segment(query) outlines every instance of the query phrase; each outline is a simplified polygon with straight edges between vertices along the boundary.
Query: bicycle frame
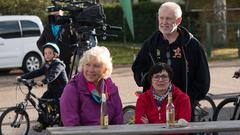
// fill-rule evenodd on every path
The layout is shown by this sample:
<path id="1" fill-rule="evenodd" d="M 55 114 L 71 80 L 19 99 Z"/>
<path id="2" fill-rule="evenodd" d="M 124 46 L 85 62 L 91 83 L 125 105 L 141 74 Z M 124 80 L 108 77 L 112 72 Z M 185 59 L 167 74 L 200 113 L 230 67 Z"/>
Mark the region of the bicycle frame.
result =
<path id="1" fill-rule="evenodd" d="M 26 81 L 23 81 L 23 83 L 28 89 L 28 91 L 25 97 L 24 101 L 18 104 L 17 103 L 17 107 L 22 109 L 25 110 L 26 110 L 26 109 L 28 105 L 28 100 L 34 108 L 39 112 L 42 111 L 39 107 L 35 100 L 39 101 L 39 98 L 31 92 L 32 89 L 35 84 L 34 81 L 31 81 L 30 83 Z"/>

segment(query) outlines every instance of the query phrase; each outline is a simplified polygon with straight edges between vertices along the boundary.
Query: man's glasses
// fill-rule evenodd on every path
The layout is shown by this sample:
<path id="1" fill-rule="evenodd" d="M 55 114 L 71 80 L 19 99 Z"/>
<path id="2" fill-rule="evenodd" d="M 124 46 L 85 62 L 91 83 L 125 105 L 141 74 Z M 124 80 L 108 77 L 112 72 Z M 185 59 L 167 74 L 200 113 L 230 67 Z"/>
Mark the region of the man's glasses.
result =
<path id="1" fill-rule="evenodd" d="M 160 79 L 163 81 L 165 81 L 169 79 L 169 76 L 167 75 L 153 75 L 152 79 L 155 81 L 158 81 Z"/>

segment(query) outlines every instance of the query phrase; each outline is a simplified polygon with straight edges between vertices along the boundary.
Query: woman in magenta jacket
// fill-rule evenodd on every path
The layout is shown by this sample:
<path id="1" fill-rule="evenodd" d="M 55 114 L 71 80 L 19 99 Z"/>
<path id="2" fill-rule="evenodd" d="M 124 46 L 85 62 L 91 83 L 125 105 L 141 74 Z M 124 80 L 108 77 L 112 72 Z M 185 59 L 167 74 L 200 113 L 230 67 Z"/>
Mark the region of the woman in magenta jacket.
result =
<path id="1" fill-rule="evenodd" d="M 96 125 L 100 125 L 100 118 L 101 96 L 101 92 L 107 93 L 107 110 L 109 122 L 110 125 L 118 124 L 122 124 L 123 122 L 122 107 L 122 103 L 118 92 L 118 88 L 115 85 L 110 78 L 112 71 L 112 64 L 110 54 L 107 48 L 103 47 L 96 46 L 89 50 L 84 53 L 80 61 L 79 67 L 80 73 L 72 78 L 65 88 L 60 100 L 61 118 L 64 126 L 75 126 Z"/>
<path id="2" fill-rule="evenodd" d="M 151 82 L 151 86 L 149 90 L 148 90 L 144 93 L 140 95 L 137 101 L 135 111 L 135 124 L 159 123 L 166 123 L 166 113 L 167 97 L 168 93 L 172 91 L 172 97 L 173 103 L 175 107 L 175 120 L 184 119 L 189 122 L 191 118 L 191 109 L 190 100 L 187 94 L 183 93 L 180 89 L 174 86 L 171 82 L 173 74 L 172 70 L 170 66 L 164 63 L 157 63 L 156 65 L 152 66 L 149 72 L 149 82 Z"/>

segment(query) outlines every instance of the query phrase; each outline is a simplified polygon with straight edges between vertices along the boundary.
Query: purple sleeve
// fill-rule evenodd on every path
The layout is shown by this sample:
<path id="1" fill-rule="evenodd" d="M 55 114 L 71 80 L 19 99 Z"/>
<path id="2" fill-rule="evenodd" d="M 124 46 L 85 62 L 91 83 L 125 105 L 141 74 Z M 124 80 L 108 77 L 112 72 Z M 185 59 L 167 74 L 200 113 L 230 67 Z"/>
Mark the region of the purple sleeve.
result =
<path id="1" fill-rule="evenodd" d="M 63 123 L 64 126 L 79 126 L 80 124 L 80 117 L 79 112 L 80 108 L 79 99 L 79 92 L 78 94 L 77 90 L 72 83 L 69 83 L 64 89 L 63 93 L 60 99 L 60 105 L 61 115 L 61 119 Z"/>

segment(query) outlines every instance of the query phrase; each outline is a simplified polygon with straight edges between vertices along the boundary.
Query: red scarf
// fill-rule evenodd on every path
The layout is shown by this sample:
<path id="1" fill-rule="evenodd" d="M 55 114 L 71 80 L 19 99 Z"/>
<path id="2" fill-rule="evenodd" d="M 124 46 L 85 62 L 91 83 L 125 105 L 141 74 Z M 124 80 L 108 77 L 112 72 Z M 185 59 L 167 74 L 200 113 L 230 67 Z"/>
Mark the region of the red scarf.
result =
<path id="1" fill-rule="evenodd" d="M 108 100 L 109 95 L 109 91 L 108 84 L 106 80 L 102 80 L 104 81 L 101 81 L 100 88 L 98 91 L 96 87 L 93 83 L 89 82 L 87 82 L 88 89 L 91 94 L 92 98 L 96 103 L 101 104 L 102 100 L 101 99 L 101 95 L 102 93 L 106 93 L 107 97 Z"/>

